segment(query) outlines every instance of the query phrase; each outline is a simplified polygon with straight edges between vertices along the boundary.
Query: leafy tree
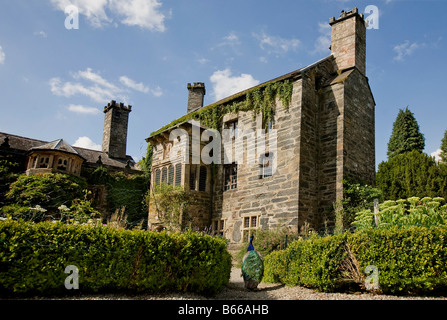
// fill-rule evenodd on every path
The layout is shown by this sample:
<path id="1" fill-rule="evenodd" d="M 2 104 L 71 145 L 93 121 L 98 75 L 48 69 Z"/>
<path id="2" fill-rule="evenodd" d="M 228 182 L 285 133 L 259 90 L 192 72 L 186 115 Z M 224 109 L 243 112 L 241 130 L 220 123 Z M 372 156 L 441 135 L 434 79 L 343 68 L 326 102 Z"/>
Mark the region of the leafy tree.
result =
<path id="1" fill-rule="evenodd" d="M 441 154 L 440 152 L 441 161 L 446 164 L 447 164 L 447 129 L 444 134 L 444 136 L 442 140 L 441 141 Z"/>
<path id="2" fill-rule="evenodd" d="M 447 176 L 445 166 L 437 164 L 433 157 L 414 149 L 413 151 L 397 155 L 387 161 L 379 164 L 379 169 L 376 175 L 376 185 L 383 193 L 385 199 L 390 200 L 405 199 L 411 197 L 447 197 Z"/>
<path id="3" fill-rule="evenodd" d="M 419 126 L 415 118 L 413 113 L 407 108 L 404 110 L 400 109 L 395 121 L 393 125 L 393 130 L 388 145 L 388 150 L 387 154 L 389 159 L 390 159 L 400 154 L 414 150 L 422 152 L 425 147 L 425 141 L 424 136 L 419 130 Z"/>

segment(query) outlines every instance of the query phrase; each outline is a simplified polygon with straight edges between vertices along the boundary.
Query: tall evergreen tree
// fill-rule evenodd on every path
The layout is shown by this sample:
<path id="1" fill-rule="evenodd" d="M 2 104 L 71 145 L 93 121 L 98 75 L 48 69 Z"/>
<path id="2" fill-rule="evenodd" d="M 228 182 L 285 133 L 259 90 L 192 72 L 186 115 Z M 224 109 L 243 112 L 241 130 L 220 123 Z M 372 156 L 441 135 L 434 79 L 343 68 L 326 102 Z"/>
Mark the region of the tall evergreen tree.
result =
<path id="1" fill-rule="evenodd" d="M 422 152 L 425 147 L 425 139 L 423 134 L 419 130 L 419 126 L 415 118 L 413 113 L 406 106 L 405 110 L 400 109 L 398 114 L 396 120 L 393 125 L 393 130 L 388 145 L 388 150 L 387 154 L 389 159 L 390 159 L 400 154 L 415 150 Z"/>
<path id="2" fill-rule="evenodd" d="M 376 175 L 376 185 L 383 193 L 384 199 L 391 200 L 403 199 L 414 196 L 421 197 L 442 197 L 447 198 L 447 166 L 438 165 L 433 158 L 414 149 L 413 151 L 398 155 L 387 161 L 379 164 L 379 169 Z"/>
<path id="3" fill-rule="evenodd" d="M 441 141 L 441 151 L 440 155 L 441 159 L 441 162 L 447 164 L 447 129 L 444 134 L 444 136 L 442 140 Z"/>

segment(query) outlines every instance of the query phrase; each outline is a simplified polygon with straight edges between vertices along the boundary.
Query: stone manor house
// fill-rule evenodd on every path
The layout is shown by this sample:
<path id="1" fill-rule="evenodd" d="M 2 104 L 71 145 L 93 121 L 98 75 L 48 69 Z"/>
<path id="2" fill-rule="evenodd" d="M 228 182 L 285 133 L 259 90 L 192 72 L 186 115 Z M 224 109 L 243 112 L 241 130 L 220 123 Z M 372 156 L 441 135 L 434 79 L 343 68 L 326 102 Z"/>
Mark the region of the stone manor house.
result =
<path id="1" fill-rule="evenodd" d="M 275 149 L 263 148 L 254 148 L 255 162 L 242 161 L 209 163 L 204 161 L 193 161 L 194 142 L 203 151 L 210 139 L 189 139 L 186 158 L 181 151 L 173 157 L 171 150 L 184 142 L 181 138 L 173 139 L 169 135 L 176 129 L 184 130 L 193 136 L 194 129 L 204 133 L 207 128 L 204 124 L 197 124 L 187 115 L 208 108 L 202 104 L 206 86 L 202 83 L 188 84 L 189 96 L 185 121 L 178 121 L 172 126 L 167 125 L 146 139 L 153 147 L 151 188 L 162 182 L 181 187 L 193 194 L 196 201 L 189 211 L 194 227 L 200 228 L 211 227 L 216 234 L 221 234 L 234 245 L 247 240 L 250 233 L 259 228 L 268 229 L 287 227 L 300 230 L 305 224 L 320 232 L 325 223 L 334 223 L 333 204 L 343 196 L 343 178 L 351 177 L 369 184 L 374 183 L 375 165 L 375 102 L 366 75 L 366 24 L 363 15 L 355 8 L 348 12 L 342 12 L 339 18 L 331 18 L 329 22 L 332 28 L 331 54 L 322 60 L 226 98 L 213 104 L 225 106 L 244 99 L 250 90 L 263 89 L 269 84 L 286 80 L 293 85 L 290 104 L 284 108 L 280 99 L 276 98 L 273 115 L 268 124 L 264 124 L 261 117 L 253 114 L 252 110 L 225 113 L 218 123 L 220 133 L 229 128 L 231 132 L 265 129 L 265 137 L 275 130 L 276 136 Z M 160 217 L 154 204 L 150 203 L 148 228 L 155 228 L 161 225 Z M 225 156 L 223 147 L 219 152 L 223 160 Z M 268 168 L 274 162 L 275 172 Z"/>

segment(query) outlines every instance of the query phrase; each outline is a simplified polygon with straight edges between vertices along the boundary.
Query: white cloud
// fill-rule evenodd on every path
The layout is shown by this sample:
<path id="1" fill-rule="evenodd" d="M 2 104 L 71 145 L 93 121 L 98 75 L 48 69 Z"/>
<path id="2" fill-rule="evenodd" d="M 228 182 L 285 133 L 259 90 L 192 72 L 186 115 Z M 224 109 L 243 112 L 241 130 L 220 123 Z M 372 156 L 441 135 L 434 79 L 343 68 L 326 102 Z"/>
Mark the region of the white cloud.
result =
<path id="1" fill-rule="evenodd" d="M 77 105 L 71 104 L 68 106 L 68 110 L 75 113 L 86 114 L 95 115 L 100 113 L 99 109 L 91 107 L 86 107 L 81 105 Z"/>
<path id="2" fill-rule="evenodd" d="M 321 35 L 317 38 L 314 45 L 314 50 L 310 53 L 314 54 L 321 53 L 329 53 L 329 48 L 331 44 L 331 27 L 328 23 L 324 22 L 320 22 L 321 23 L 318 23 L 319 27 L 319 31 Z"/>
<path id="3" fill-rule="evenodd" d="M 127 87 L 128 87 L 137 91 L 144 92 L 142 93 L 147 93 L 149 92 L 149 88 L 142 83 L 137 83 L 133 80 L 129 78 L 126 76 L 121 76 L 120 78 L 120 82 Z"/>
<path id="4" fill-rule="evenodd" d="M 156 88 L 151 90 L 151 92 L 155 97 L 159 97 L 163 95 L 163 93 L 162 89 L 158 86 Z"/>
<path id="5" fill-rule="evenodd" d="M 40 36 L 44 38 L 47 38 L 47 33 L 43 31 L 37 31 L 33 33 L 35 36 Z"/>
<path id="6" fill-rule="evenodd" d="M 99 73 L 95 73 L 90 67 L 85 70 L 81 70 L 71 74 L 75 82 L 67 81 L 63 81 L 58 77 L 51 78 L 49 82 L 51 91 L 54 95 L 63 96 L 68 98 L 77 95 L 83 95 L 88 97 L 95 102 L 104 103 L 113 100 L 120 100 L 125 103 L 128 99 L 127 95 L 130 91 L 130 89 L 145 93 L 151 92 L 154 96 L 158 97 L 162 95 L 162 92 L 160 87 L 151 90 L 142 83 L 138 83 L 126 76 L 121 76 L 119 79 L 122 86 L 117 85 L 103 78 Z"/>
<path id="7" fill-rule="evenodd" d="M 108 4 L 109 0 L 50 0 L 57 8 L 65 13 L 65 8 L 69 6 L 69 5 L 73 5 L 77 7 L 79 11 L 79 13 L 85 16 L 90 24 L 95 27 L 102 27 L 103 25 L 112 21 L 107 15 L 105 11 Z"/>
<path id="8" fill-rule="evenodd" d="M 79 71 L 73 75 L 73 78 L 78 79 L 82 78 L 83 79 L 88 80 L 100 86 L 102 86 L 109 89 L 113 91 L 120 91 L 120 89 L 108 81 L 103 78 L 98 74 L 93 72 L 91 68 L 88 68 L 84 71 Z"/>
<path id="9" fill-rule="evenodd" d="M 1 46 L 0 47 L 0 64 L 4 64 L 5 58 L 6 56 Z"/>
<path id="10" fill-rule="evenodd" d="M 76 83 L 68 82 L 62 83 L 61 78 L 53 77 L 49 82 L 52 93 L 59 96 L 63 96 L 68 98 L 78 94 L 86 96 L 96 102 L 103 103 L 117 98 L 124 99 L 125 97 L 118 93 L 101 87 L 97 85 L 91 86 L 85 86 L 84 84 L 77 82 Z"/>
<path id="11" fill-rule="evenodd" d="M 420 48 L 421 45 L 416 42 L 412 43 L 411 44 L 409 40 L 407 40 L 401 44 L 395 46 L 393 49 L 396 53 L 397 54 L 394 58 L 394 60 L 401 61 L 403 60 L 405 56 L 408 56 L 412 54 L 416 49 Z"/>
<path id="12" fill-rule="evenodd" d="M 441 159 L 440 155 L 442 151 L 440 150 L 442 149 L 440 149 L 436 150 L 437 151 L 431 153 L 431 156 L 436 158 L 435 159 L 438 163 Z"/>
<path id="13" fill-rule="evenodd" d="M 109 0 L 110 8 L 119 14 L 125 16 L 121 23 L 131 26 L 137 26 L 155 31 L 164 32 L 165 28 L 164 22 L 165 16 L 157 10 L 163 5 L 159 1 L 155 0 Z"/>
<path id="14" fill-rule="evenodd" d="M 251 75 L 247 74 L 242 74 L 239 76 L 232 76 L 229 68 L 223 70 L 219 70 L 215 72 L 211 75 L 210 80 L 213 84 L 214 95 L 217 100 L 219 100 L 236 93 L 257 85 L 259 84 L 259 81 L 254 79 Z"/>
<path id="15" fill-rule="evenodd" d="M 100 151 L 102 150 L 102 146 L 92 141 L 89 137 L 83 136 L 81 137 L 79 137 L 73 145 L 75 147 L 77 147 L 89 149 Z"/>
<path id="16" fill-rule="evenodd" d="M 157 0 L 50 0 L 57 9 L 65 12 L 65 8 L 70 5 L 75 5 L 78 9 L 80 14 L 84 15 L 89 23 L 94 27 L 102 27 L 113 22 L 113 18 L 108 15 L 116 15 L 117 19 L 121 19 L 121 23 L 130 26 L 138 26 L 153 31 L 157 31 L 161 32 L 165 31 L 165 27 L 164 23 L 165 17 L 159 10 L 163 4 Z M 116 22 L 112 24 L 116 27 Z"/>
<path id="17" fill-rule="evenodd" d="M 269 54 L 273 53 L 278 55 L 280 54 L 284 54 L 290 51 L 296 51 L 301 44 L 300 40 L 295 38 L 289 39 L 282 38 L 278 36 L 274 36 L 268 35 L 264 32 L 260 34 L 254 33 L 253 36 L 259 40 L 260 46 L 263 50 L 267 50 Z"/>

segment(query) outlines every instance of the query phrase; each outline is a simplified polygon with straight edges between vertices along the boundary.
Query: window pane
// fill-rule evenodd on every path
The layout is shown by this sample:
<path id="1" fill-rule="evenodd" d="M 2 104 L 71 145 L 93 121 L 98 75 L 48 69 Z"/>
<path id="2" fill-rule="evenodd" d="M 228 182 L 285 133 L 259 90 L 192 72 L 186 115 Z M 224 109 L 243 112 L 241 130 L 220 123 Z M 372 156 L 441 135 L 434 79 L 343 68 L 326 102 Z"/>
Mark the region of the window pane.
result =
<path id="1" fill-rule="evenodd" d="M 173 185 L 174 181 L 174 166 L 172 165 L 170 166 L 169 167 L 168 183 L 169 185 Z"/>
<path id="2" fill-rule="evenodd" d="M 244 220 L 244 226 L 245 228 L 249 228 L 250 226 L 250 219 L 249 217 L 245 217 Z"/>
<path id="3" fill-rule="evenodd" d="M 177 164 L 175 167 L 175 186 L 180 186 L 181 184 L 182 169 L 182 165 L 181 164 Z"/>
<path id="4" fill-rule="evenodd" d="M 255 216 L 253 217 L 252 218 L 252 222 L 251 227 L 257 227 L 257 217 Z"/>
<path id="5" fill-rule="evenodd" d="M 155 172 L 155 184 L 160 184 L 161 173 L 160 169 L 157 169 Z"/>
<path id="6" fill-rule="evenodd" d="M 192 165 L 190 168 L 190 178 L 189 182 L 190 190 L 196 190 L 196 186 L 195 188 L 196 182 L 196 171 L 195 173 L 196 167 Z"/>
<path id="7" fill-rule="evenodd" d="M 165 166 L 162 170 L 162 177 L 161 179 L 163 183 L 167 183 L 167 169 Z"/>
<path id="8" fill-rule="evenodd" d="M 206 191 L 207 172 L 207 168 L 205 166 L 201 166 L 200 168 L 199 185 L 199 191 Z"/>

